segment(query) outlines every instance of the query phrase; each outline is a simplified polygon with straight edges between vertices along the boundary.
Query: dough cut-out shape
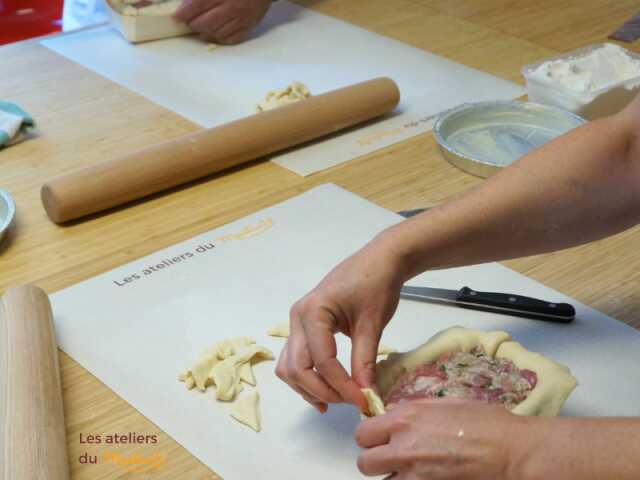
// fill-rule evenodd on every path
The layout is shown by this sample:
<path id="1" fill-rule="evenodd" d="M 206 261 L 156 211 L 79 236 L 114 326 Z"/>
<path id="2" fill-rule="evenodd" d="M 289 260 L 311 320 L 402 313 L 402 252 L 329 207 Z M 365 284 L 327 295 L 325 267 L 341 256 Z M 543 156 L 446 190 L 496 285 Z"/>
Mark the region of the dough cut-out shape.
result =
<path id="1" fill-rule="evenodd" d="M 421 365 L 434 362 L 444 353 L 469 352 L 478 345 L 482 347 L 488 356 L 509 359 L 520 369 L 529 369 L 537 374 L 537 383 L 525 400 L 514 407 L 511 412 L 515 414 L 534 416 L 553 416 L 558 414 L 562 406 L 578 383 L 566 366 L 557 363 L 537 353 L 528 351 L 518 343 L 512 340 L 509 334 L 503 331 L 485 332 L 459 327 L 452 327 L 437 334 L 420 347 L 406 353 L 390 353 L 388 358 L 379 362 L 376 369 L 376 383 L 383 398 L 401 375 Z M 379 415 L 382 399 L 371 389 L 362 389 L 367 400 L 370 414 Z"/>
<path id="2" fill-rule="evenodd" d="M 238 337 L 220 342 L 219 342 L 204 352 L 190 369 L 184 372 L 179 375 L 179 380 L 185 382 L 187 389 L 191 390 L 195 386 L 201 391 L 205 391 L 207 387 L 214 385 L 215 381 L 211 373 L 215 365 L 221 361 L 230 357 L 242 349 L 251 345 L 255 344 L 255 339 L 248 337 Z M 253 377 L 252 372 L 246 372 L 245 368 L 245 377 L 250 381 Z"/>
<path id="3" fill-rule="evenodd" d="M 397 351 L 397 350 L 393 348 L 383 344 L 379 344 L 377 354 L 377 356 L 389 355 L 389 354 L 398 352 Z"/>
<path id="4" fill-rule="evenodd" d="M 215 345 L 206 351 L 209 353 L 215 355 L 221 360 L 223 360 L 235 354 L 245 347 L 252 345 L 256 343 L 254 338 L 244 336 L 222 341 L 215 344 Z"/>
<path id="5" fill-rule="evenodd" d="M 259 396 L 256 389 L 241 398 L 237 397 L 243 389 L 243 383 L 256 386 L 256 379 L 251 365 L 262 360 L 274 360 L 274 355 L 270 350 L 255 343 L 255 339 L 248 337 L 238 337 L 219 342 L 206 350 L 198 359 L 192 367 L 178 375 L 178 380 L 184 382 L 189 391 L 197 386 L 199 391 L 205 391 L 208 386 L 215 386 L 215 396 L 218 401 L 233 402 L 231 412 L 232 417 L 256 431 L 260 431 Z"/>
<path id="6" fill-rule="evenodd" d="M 240 366 L 239 371 L 240 380 L 250 385 L 254 386 L 256 385 L 256 381 L 255 377 L 253 373 L 252 366 L 250 362 L 246 362 Z"/>
<path id="7" fill-rule="evenodd" d="M 268 349 L 255 344 L 251 344 L 240 349 L 234 354 L 217 363 L 211 370 L 211 376 L 216 387 L 216 399 L 224 401 L 232 401 L 237 393 L 241 379 L 240 372 L 241 365 L 245 363 L 260 359 L 271 360 L 275 357 Z"/>
<path id="8" fill-rule="evenodd" d="M 311 96 L 310 92 L 306 86 L 300 82 L 294 81 L 289 86 L 284 89 L 276 91 L 269 91 L 265 97 L 256 107 L 257 112 L 261 112 L 277 108 L 303 100 Z"/>
<path id="9" fill-rule="evenodd" d="M 362 391 L 367 401 L 368 407 L 368 411 L 365 415 L 372 416 L 376 416 L 381 415 L 385 413 L 385 409 L 384 404 L 381 398 L 370 388 L 366 388 L 361 390 Z"/>
<path id="10" fill-rule="evenodd" d="M 214 365 L 220 361 L 217 357 L 211 354 L 206 354 L 201 357 L 198 360 L 192 368 L 190 372 L 197 388 L 201 391 L 205 391 L 207 386 L 212 385 L 212 380 L 210 377 L 210 373 Z"/>
<path id="11" fill-rule="evenodd" d="M 216 385 L 216 398 L 228 401 L 232 400 L 241 388 L 240 381 L 256 386 L 256 381 L 252 369 L 251 364 L 261 360 L 270 360 L 274 359 L 272 352 L 265 348 L 255 344 L 255 339 L 248 337 L 239 337 L 223 341 L 206 350 L 190 369 L 180 374 L 177 378 L 184 383 L 189 390 L 196 387 L 201 391 L 205 391 L 207 387 Z"/>
<path id="12" fill-rule="evenodd" d="M 284 322 L 277 325 L 270 327 L 267 331 L 267 335 L 274 337 L 288 338 L 290 335 L 290 326 L 289 322 Z M 382 356 L 397 352 L 397 350 L 389 346 L 383 344 L 379 344 L 377 352 L 377 356 Z"/>
<path id="13" fill-rule="evenodd" d="M 248 426 L 257 432 L 260 432 L 261 428 L 261 422 L 259 404 L 259 394 L 257 390 L 253 390 L 237 400 L 232 406 L 230 411 L 230 415 L 239 422 Z"/>
<path id="14" fill-rule="evenodd" d="M 267 331 L 267 335 L 275 337 L 288 338 L 290 335 L 290 326 L 289 322 L 283 322 L 283 323 L 270 327 Z"/>

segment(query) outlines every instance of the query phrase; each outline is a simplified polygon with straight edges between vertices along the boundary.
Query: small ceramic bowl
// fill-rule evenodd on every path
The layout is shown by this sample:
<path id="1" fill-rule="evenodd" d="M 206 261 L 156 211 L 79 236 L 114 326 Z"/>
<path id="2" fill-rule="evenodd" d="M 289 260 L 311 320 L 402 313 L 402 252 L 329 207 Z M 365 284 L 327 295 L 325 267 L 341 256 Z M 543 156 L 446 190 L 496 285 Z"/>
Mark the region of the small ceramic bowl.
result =
<path id="1" fill-rule="evenodd" d="M 3 240 L 12 224 L 15 216 L 15 204 L 13 199 L 7 191 L 0 189 L 0 242 Z"/>

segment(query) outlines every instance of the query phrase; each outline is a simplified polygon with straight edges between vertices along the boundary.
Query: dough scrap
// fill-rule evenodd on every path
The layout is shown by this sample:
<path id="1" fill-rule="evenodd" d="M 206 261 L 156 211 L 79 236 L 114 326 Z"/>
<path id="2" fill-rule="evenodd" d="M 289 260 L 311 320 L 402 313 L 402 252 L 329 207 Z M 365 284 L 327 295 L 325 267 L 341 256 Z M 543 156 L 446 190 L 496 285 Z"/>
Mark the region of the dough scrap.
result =
<path id="1" fill-rule="evenodd" d="M 481 345 L 488 356 L 510 359 L 520 369 L 527 369 L 537 373 L 538 382 L 527 398 L 510 411 L 515 414 L 523 415 L 554 416 L 558 414 L 562 406 L 577 384 L 576 380 L 570 372 L 569 368 L 523 348 L 519 343 L 512 341 L 510 335 L 503 331 L 485 332 L 459 327 L 452 327 L 437 334 L 416 349 L 403 353 L 390 353 L 388 358 L 379 362 L 376 369 L 376 383 L 383 397 L 391 388 L 398 377 L 420 365 L 436 361 L 442 354 L 460 351 L 468 352 L 477 345 Z M 368 400 L 370 414 L 379 415 L 381 399 L 372 389 L 363 393 Z"/>
<path id="2" fill-rule="evenodd" d="M 229 401 L 233 400 L 242 387 L 239 382 L 243 381 L 255 387 L 256 380 L 252 370 L 251 364 L 261 360 L 271 360 L 275 358 L 270 350 L 255 344 L 255 339 L 248 337 L 239 337 L 219 342 L 204 352 L 192 367 L 178 376 L 179 381 L 185 382 L 186 388 L 190 390 L 195 387 L 204 392 L 208 386 L 216 385 L 216 397 L 222 400 Z"/>
<path id="3" fill-rule="evenodd" d="M 215 364 L 219 363 L 219 359 L 215 355 L 205 354 L 195 363 L 190 372 L 197 388 L 201 391 L 205 391 L 207 386 L 212 385 L 212 379 L 210 376 L 210 372 Z"/>
<path id="4" fill-rule="evenodd" d="M 365 413 L 366 416 L 376 416 L 381 415 L 385 413 L 385 409 L 384 404 L 381 398 L 370 388 L 360 389 L 364 395 L 368 405 L 368 412 Z"/>
<path id="5" fill-rule="evenodd" d="M 259 394 L 257 390 L 252 390 L 251 392 L 236 401 L 231 408 L 230 415 L 239 422 L 248 426 L 257 432 L 260 432 L 261 428 L 261 422 L 259 406 Z"/>
<path id="6" fill-rule="evenodd" d="M 252 368 L 251 363 L 247 362 L 242 364 L 239 369 L 240 380 L 250 385 L 255 386 L 256 384 L 256 380 Z"/>
<path id="7" fill-rule="evenodd" d="M 244 336 L 222 341 L 215 344 L 214 346 L 207 350 L 207 353 L 215 355 L 221 360 L 223 360 L 233 355 L 245 347 L 252 345 L 256 343 L 254 338 Z"/>
<path id="8" fill-rule="evenodd" d="M 397 350 L 393 348 L 383 344 L 379 344 L 377 354 L 377 356 L 389 355 L 389 354 L 398 352 L 397 351 Z"/>
<path id="9" fill-rule="evenodd" d="M 221 361 L 211 369 L 211 376 L 216 387 L 215 394 L 217 399 L 223 401 L 232 401 L 235 397 L 240 387 L 240 380 L 239 369 L 233 358 L 232 358 Z"/>
<path id="10" fill-rule="evenodd" d="M 269 91 L 265 97 L 265 99 L 256 105 L 256 112 L 261 112 L 277 108 L 303 100 L 311 96 L 310 92 L 306 86 L 300 82 L 294 81 L 289 86 L 284 89 L 276 91 Z"/>
<path id="11" fill-rule="evenodd" d="M 272 352 L 265 348 L 255 344 L 251 344 L 242 348 L 213 366 L 210 373 L 216 388 L 216 399 L 224 401 L 232 401 L 239 391 L 241 378 L 241 369 L 243 364 L 263 359 L 270 360 L 274 359 Z"/>
<path id="12" fill-rule="evenodd" d="M 288 338 L 290 335 L 290 322 L 284 322 L 271 327 L 267 331 L 267 335 L 274 337 Z M 379 344 L 377 354 L 377 356 L 389 355 L 389 354 L 397 352 L 397 350 L 393 348 L 383 344 Z"/>
<path id="13" fill-rule="evenodd" d="M 290 326 L 289 322 L 284 322 L 269 328 L 267 331 L 267 335 L 275 337 L 289 338 L 290 334 Z"/>
<path id="14" fill-rule="evenodd" d="M 259 397 L 257 390 L 253 390 L 242 398 L 237 397 L 244 388 L 243 383 L 256 386 L 256 379 L 251 365 L 262 360 L 274 360 L 274 355 L 270 350 L 255 343 L 255 339 L 248 337 L 238 337 L 219 342 L 206 350 L 198 359 L 191 368 L 178 375 L 178 380 L 184 382 L 189 391 L 197 386 L 199 391 L 205 391 L 207 387 L 215 385 L 215 396 L 218 401 L 233 402 L 230 413 L 233 418 L 259 432 L 260 428 Z"/>

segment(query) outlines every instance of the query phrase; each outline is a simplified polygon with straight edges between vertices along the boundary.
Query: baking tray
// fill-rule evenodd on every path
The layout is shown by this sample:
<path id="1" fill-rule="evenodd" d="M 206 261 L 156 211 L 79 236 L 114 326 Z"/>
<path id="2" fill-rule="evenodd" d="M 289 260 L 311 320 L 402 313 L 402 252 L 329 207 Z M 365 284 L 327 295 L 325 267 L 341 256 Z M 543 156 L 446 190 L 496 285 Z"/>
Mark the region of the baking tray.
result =
<path id="1" fill-rule="evenodd" d="M 487 177 L 501 170 L 534 149 L 584 123 L 584 119 L 570 112 L 557 108 L 530 102 L 510 101 L 491 101 L 465 104 L 440 114 L 433 127 L 433 134 L 445 159 L 462 170 L 480 177 Z"/>

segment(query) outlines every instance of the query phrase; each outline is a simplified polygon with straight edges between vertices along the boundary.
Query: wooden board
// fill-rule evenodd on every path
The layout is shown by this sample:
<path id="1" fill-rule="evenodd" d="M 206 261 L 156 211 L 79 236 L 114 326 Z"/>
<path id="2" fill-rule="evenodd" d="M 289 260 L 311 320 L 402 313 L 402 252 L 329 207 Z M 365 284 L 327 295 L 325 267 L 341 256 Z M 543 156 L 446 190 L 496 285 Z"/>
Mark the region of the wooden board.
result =
<path id="1" fill-rule="evenodd" d="M 34 281 L 50 293 L 294 195 L 312 185 L 331 181 L 394 211 L 443 201 L 480 182 L 443 162 L 429 133 L 304 180 L 268 162 L 258 162 L 229 174 L 216 176 L 124 209 L 61 229 L 48 221 L 39 201 L 39 186 L 50 177 L 118 154 L 122 154 L 198 129 L 191 123 L 31 42 L 0 48 L 0 64 L 13 74 L 0 77 L 2 99 L 18 102 L 38 120 L 38 137 L 0 152 L 0 186 L 12 192 L 18 203 L 17 225 L 10 242 L 0 247 L 0 291 L 18 283 Z M 599 42 L 637 11 L 637 1 L 621 0 L 558 1 L 466 0 L 451 2 L 440 0 L 306 0 L 298 3 L 512 81 L 520 81 L 520 66 L 591 43 Z M 152 479 L 212 479 L 214 474 L 102 384 L 63 354 L 61 358 L 68 445 L 73 479 L 109 479 L 134 477 L 113 464 L 81 466 L 76 459 L 83 453 L 101 454 L 105 448 L 80 443 L 80 434 L 102 434 L 132 431 L 157 435 L 158 444 L 135 451 L 165 455 L 168 461 L 162 470 L 152 475 Z M 506 262 L 510 267 L 629 324 L 640 328 L 637 312 L 640 307 L 640 228 L 635 228 L 614 237 L 562 252 Z M 113 449 L 130 454 L 133 450 L 126 446 Z M 629 47 L 640 52 L 638 42 Z"/>

